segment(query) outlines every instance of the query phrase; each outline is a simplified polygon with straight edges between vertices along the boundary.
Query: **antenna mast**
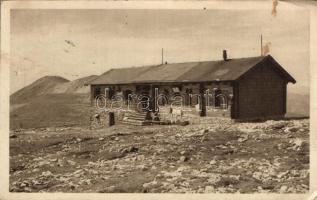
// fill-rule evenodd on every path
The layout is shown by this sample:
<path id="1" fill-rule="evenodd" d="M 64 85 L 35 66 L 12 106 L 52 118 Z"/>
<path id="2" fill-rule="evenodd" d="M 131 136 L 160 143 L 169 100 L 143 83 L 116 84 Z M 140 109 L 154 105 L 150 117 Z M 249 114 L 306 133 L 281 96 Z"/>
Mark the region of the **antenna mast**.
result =
<path id="1" fill-rule="evenodd" d="M 164 54 L 163 49 L 162 47 L 161 60 L 162 66 L 164 62 L 163 55 L 164 57 Z"/>
<path id="2" fill-rule="evenodd" d="M 262 44 L 263 46 L 262 41 L 262 33 L 261 36 L 261 40 L 260 38 L 261 42 L 261 56 L 263 56 L 263 48 Z"/>

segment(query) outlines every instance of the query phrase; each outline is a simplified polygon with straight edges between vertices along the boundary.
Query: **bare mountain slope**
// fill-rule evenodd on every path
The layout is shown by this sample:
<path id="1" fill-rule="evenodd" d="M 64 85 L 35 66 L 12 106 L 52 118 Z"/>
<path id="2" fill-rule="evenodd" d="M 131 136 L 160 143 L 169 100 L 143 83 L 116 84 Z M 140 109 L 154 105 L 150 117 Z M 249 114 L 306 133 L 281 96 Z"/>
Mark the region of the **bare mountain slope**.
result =
<path id="1" fill-rule="evenodd" d="M 86 125 L 89 121 L 89 116 L 86 114 L 89 113 L 89 86 L 84 86 L 87 82 L 97 77 L 93 75 L 72 81 L 56 76 L 46 76 L 37 80 L 28 86 L 25 87 L 10 96 L 10 129 L 23 128 L 29 128 L 72 125 Z"/>
<path id="2" fill-rule="evenodd" d="M 44 76 L 31 84 L 21 89 L 14 93 L 10 96 L 10 102 L 14 104 L 21 103 L 25 103 L 38 96 L 48 94 L 52 92 L 56 86 L 60 85 L 60 84 L 69 82 L 69 80 L 59 76 Z"/>
<path id="3" fill-rule="evenodd" d="M 310 98 L 309 94 L 301 94 L 290 92 L 289 91 L 287 98 L 287 115 L 291 117 L 307 117 L 309 116 L 310 104 Z"/>
<path id="4" fill-rule="evenodd" d="M 287 112 L 288 116 L 295 117 L 305 117 L 309 116 L 310 104 L 310 90 L 309 86 L 298 85 L 294 84 L 296 85 L 289 85 L 288 88 L 287 93 L 288 91 L 287 98 Z"/>
<path id="5" fill-rule="evenodd" d="M 10 111 L 10 129 L 25 128 L 54 127 L 65 126 L 88 126 L 90 114 L 89 116 L 90 105 L 86 94 L 71 94 L 64 93 L 60 94 L 48 94 L 35 97 L 26 103 L 16 107 Z"/>
<path id="6" fill-rule="evenodd" d="M 52 92 L 53 93 L 59 94 L 62 93 L 81 93 L 81 94 L 85 93 L 89 93 L 90 87 L 85 85 L 85 84 L 97 78 L 99 76 L 95 75 L 90 75 L 92 76 L 89 76 L 74 80 L 75 81 L 66 82 L 62 84 L 57 85 Z"/>

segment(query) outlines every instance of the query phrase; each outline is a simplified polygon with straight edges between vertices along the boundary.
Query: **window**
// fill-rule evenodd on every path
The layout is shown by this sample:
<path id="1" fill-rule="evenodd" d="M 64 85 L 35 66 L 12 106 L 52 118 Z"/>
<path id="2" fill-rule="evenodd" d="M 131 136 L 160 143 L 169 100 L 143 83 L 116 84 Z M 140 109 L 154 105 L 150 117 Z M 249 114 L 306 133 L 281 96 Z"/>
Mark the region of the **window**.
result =
<path id="1" fill-rule="evenodd" d="M 173 87 L 172 89 L 174 93 L 180 93 L 180 91 L 179 87 Z"/>
<path id="2" fill-rule="evenodd" d="M 127 102 L 132 100 L 132 91 L 130 90 L 125 90 L 124 93 L 124 98 L 126 102 L 127 105 L 129 103 Z"/>
<path id="3" fill-rule="evenodd" d="M 214 94 L 215 100 L 214 105 L 216 108 L 220 107 L 221 103 L 221 94 L 222 94 L 220 89 L 216 89 L 214 90 Z"/>
<path id="4" fill-rule="evenodd" d="M 94 98 L 95 98 L 101 94 L 101 88 L 97 86 L 94 88 Z"/>
<path id="5" fill-rule="evenodd" d="M 216 108 L 227 109 L 228 107 L 228 100 L 226 95 L 222 93 L 224 92 L 218 88 L 214 90 L 214 107 Z"/>
<path id="6" fill-rule="evenodd" d="M 192 106 L 192 100 L 190 95 L 192 95 L 192 89 L 191 88 L 187 88 L 186 91 L 186 106 Z"/>

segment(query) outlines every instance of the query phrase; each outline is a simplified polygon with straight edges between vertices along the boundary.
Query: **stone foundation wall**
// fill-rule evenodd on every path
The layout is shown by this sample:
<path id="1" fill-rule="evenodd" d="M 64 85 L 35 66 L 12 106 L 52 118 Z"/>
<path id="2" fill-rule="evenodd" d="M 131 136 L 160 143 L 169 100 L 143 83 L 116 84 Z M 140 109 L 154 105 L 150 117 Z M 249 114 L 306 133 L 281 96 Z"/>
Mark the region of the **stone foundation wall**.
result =
<path id="1" fill-rule="evenodd" d="M 109 127 L 109 112 L 114 112 L 115 124 L 119 124 L 122 120 L 124 116 L 124 111 L 115 110 L 111 111 L 107 111 L 99 109 L 93 108 L 92 107 L 90 114 L 90 129 L 98 129 L 102 128 Z"/>

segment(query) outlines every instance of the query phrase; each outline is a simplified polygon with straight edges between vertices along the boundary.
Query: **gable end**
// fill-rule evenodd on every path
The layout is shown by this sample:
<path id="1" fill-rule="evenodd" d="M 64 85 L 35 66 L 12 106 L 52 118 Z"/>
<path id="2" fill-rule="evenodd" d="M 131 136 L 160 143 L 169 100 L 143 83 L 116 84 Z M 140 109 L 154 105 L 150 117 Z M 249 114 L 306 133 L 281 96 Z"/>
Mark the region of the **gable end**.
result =
<path id="1" fill-rule="evenodd" d="M 246 77 L 253 72 L 257 70 L 257 68 L 261 67 L 268 67 L 272 68 L 272 71 L 276 72 L 279 76 L 287 82 L 290 82 L 294 84 L 296 83 L 296 80 L 280 65 L 272 56 L 268 55 L 262 61 L 258 63 L 253 67 L 243 74 L 237 79 L 238 81 Z"/>

